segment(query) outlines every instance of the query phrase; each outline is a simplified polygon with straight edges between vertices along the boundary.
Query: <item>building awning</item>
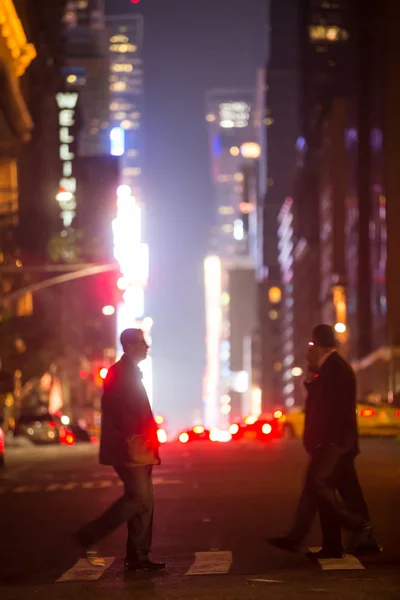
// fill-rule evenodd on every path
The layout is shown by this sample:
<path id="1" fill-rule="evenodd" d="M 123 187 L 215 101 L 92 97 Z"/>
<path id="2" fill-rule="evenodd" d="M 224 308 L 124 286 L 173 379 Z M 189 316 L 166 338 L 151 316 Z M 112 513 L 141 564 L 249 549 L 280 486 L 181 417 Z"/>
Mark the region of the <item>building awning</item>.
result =
<path id="1" fill-rule="evenodd" d="M 1 52 L 1 56 L 6 59 L 16 77 L 22 76 L 29 65 L 37 54 L 34 45 L 28 42 L 21 21 L 18 16 L 16 9 L 12 0 L 0 0 L 0 37 L 5 43 L 6 52 Z"/>
<path id="2" fill-rule="evenodd" d="M 33 122 L 19 87 L 18 82 L 14 75 L 10 72 L 4 61 L 0 57 L 0 88 L 2 92 L 0 95 L 0 108 L 9 127 L 15 136 L 22 141 L 29 141 L 30 137 L 30 133 L 33 128 Z"/>
<path id="3" fill-rule="evenodd" d="M 22 24 L 19 18 L 12 0 L 0 0 L 0 107 L 11 130 L 16 137 L 24 141 L 29 140 L 33 124 L 32 120 L 19 87 L 18 77 L 22 76 L 29 65 L 36 56 L 36 51 L 33 44 L 28 43 Z"/>

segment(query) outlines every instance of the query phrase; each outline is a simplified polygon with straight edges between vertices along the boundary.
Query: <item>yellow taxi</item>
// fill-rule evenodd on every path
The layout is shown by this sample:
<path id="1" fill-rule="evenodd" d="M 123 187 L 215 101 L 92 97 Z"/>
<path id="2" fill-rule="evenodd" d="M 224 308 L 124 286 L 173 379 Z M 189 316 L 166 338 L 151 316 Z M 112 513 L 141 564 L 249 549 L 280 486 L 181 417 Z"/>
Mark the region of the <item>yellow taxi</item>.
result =
<path id="1" fill-rule="evenodd" d="M 386 403 L 374 404 L 359 402 L 357 405 L 357 418 L 359 433 L 362 436 L 380 436 L 395 437 L 400 436 L 400 411 L 398 408 Z M 305 412 L 304 408 L 296 407 L 281 416 L 279 420 L 281 435 L 284 439 L 302 438 L 304 429 Z"/>

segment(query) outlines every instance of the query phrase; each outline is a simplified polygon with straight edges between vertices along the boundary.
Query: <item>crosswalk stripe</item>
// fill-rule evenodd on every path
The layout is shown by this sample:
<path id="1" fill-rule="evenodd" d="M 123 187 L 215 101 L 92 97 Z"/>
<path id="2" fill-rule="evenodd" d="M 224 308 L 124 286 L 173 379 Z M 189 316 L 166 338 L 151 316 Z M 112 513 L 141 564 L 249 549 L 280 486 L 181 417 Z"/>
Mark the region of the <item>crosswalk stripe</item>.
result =
<path id="1" fill-rule="evenodd" d="M 210 552 L 195 552 L 195 561 L 185 575 L 198 575 L 221 574 L 227 574 L 232 564 L 232 551 L 212 551 Z"/>
<path id="2" fill-rule="evenodd" d="M 105 566 L 94 566 L 86 558 L 79 559 L 75 565 L 64 573 L 56 582 L 57 583 L 76 581 L 94 581 L 100 579 L 108 568 L 113 564 L 115 557 L 105 557 Z"/>
<path id="3" fill-rule="evenodd" d="M 365 568 L 362 564 L 354 555 L 350 554 L 345 554 L 343 558 L 321 559 L 317 559 L 323 571 L 324 570 L 330 571 L 337 570 L 365 570 Z M 318 547 L 316 548 L 309 548 L 309 552 L 316 552 L 322 549 Z"/>

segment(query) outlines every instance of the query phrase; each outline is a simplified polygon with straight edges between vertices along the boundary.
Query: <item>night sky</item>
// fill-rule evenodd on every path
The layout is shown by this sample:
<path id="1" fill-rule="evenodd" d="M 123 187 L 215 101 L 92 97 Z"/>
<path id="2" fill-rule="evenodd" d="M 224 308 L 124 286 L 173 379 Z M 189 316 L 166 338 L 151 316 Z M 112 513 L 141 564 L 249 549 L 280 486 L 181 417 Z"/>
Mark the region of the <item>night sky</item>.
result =
<path id="1" fill-rule="evenodd" d="M 143 124 L 146 217 L 151 260 L 151 279 L 149 293 L 149 313 L 154 319 L 153 351 L 155 375 L 155 411 L 166 416 L 169 426 L 174 429 L 191 425 L 196 409 L 201 410 L 202 382 L 205 361 L 204 328 L 203 259 L 207 251 L 208 233 L 212 217 L 212 192 L 209 175 L 209 163 L 205 114 L 205 91 L 217 87 L 254 88 L 257 67 L 262 65 L 264 58 L 266 0 L 143 0 L 136 6 L 128 0 L 105 0 L 108 14 L 142 12 L 145 17 L 145 114 Z"/>

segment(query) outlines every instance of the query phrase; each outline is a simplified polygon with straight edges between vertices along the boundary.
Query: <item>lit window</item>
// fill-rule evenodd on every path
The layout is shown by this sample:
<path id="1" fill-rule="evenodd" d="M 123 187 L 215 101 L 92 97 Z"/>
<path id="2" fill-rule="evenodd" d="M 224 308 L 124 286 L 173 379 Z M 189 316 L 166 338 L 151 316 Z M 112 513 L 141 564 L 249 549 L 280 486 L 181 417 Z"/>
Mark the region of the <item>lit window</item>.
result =
<path id="1" fill-rule="evenodd" d="M 217 176 L 217 181 L 220 183 L 226 183 L 230 181 L 231 181 L 231 176 L 222 174 L 221 174 Z"/>
<path id="2" fill-rule="evenodd" d="M 278 318 L 278 312 L 276 310 L 273 310 L 269 311 L 268 315 L 271 320 L 277 320 Z"/>
<path id="3" fill-rule="evenodd" d="M 130 117 L 135 120 L 140 118 L 141 115 L 140 112 L 136 111 L 129 114 Z"/>
<path id="4" fill-rule="evenodd" d="M 116 63 L 111 66 L 111 70 L 116 73 L 128 72 L 127 73 L 134 71 L 133 70 L 133 65 L 131 64 Z"/>
<path id="5" fill-rule="evenodd" d="M 125 43 L 129 42 L 129 38 L 123 35 L 115 35 L 110 38 L 110 42 L 113 43 Z"/>
<path id="6" fill-rule="evenodd" d="M 114 119 L 121 120 L 125 119 L 127 117 L 127 113 L 125 112 L 116 112 L 113 116 Z"/>
<path id="7" fill-rule="evenodd" d="M 121 92 L 126 91 L 127 87 L 127 85 L 125 82 L 121 81 L 117 81 L 117 82 L 111 84 L 110 87 L 110 91 Z"/>
<path id="8" fill-rule="evenodd" d="M 127 111 L 133 108 L 133 105 L 129 103 L 113 102 L 109 105 L 110 112 L 111 111 Z"/>
<path id="9" fill-rule="evenodd" d="M 206 115 L 206 121 L 212 123 L 210 122 L 214 122 L 216 119 L 215 115 L 210 113 Z"/>
<path id="10" fill-rule="evenodd" d="M 116 52 L 121 53 L 123 54 L 128 52 L 132 52 L 132 53 L 137 51 L 137 46 L 136 46 L 132 44 L 124 43 L 120 43 L 122 44 L 111 44 L 108 49 L 112 52 Z"/>
<path id="11" fill-rule="evenodd" d="M 277 372 L 281 372 L 282 368 L 282 363 L 280 362 L 275 362 L 273 366 L 274 371 Z"/>
<path id="12" fill-rule="evenodd" d="M 97 128 L 91 128 L 89 132 L 91 136 L 92 135 L 95 135 L 99 133 L 99 129 Z"/>
<path id="13" fill-rule="evenodd" d="M 274 123 L 274 119 L 270 117 L 268 117 L 263 120 L 265 121 L 263 121 L 266 126 L 270 126 Z"/>
<path id="14" fill-rule="evenodd" d="M 225 224 L 221 226 L 221 231 L 224 233 L 231 234 L 233 231 L 233 225 L 231 224 Z"/>
<path id="15" fill-rule="evenodd" d="M 219 214 L 222 215 L 232 215 L 234 212 L 234 208 L 230 206 L 220 206 L 218 209 Z"/>
<path id="16" fill-rule="evenodd" d="M 134 129 L 139 127 L 139 123 L 135 123 L 128 119 L 123 119 L 125 120 L 121 121 L 120 126 L 124 129 L 128 130 L 130 129 Z"/>
<path id="17" fill-rule="evenodd" d="M 130 157 L 137 157 L 139 154 L 138 150 L 133 149 L 129 149 L 127 153 L 127 156 Z"/>
<path id="18" fill-rule="evenodd" d="M 71 74 L 67 76 L 66 81 L 71 84 L 75 83 L 77 80 L 77 76 L 73 74 Z"/>
<path id="19" fill-rule="evenodd" d="M 242 182 L 244 180 L 244 176 L 243 173 L 238 172 L 234 174 L 234 180 L 238 182 Z"/>
<path id="20" fill-rule="evenodd" d="M 127 167 L 123 169 L 123 175 L 127 176 L 131 176 L 136 177 L 140 175 L 142 171 L 141 172 L 141 168 L 137 167 Z"/>
<path id="21" fill-rule="evenodd" d="M 309 36 L 312 41 L 323 41 L 334 42 L 346 40 L 350 37 L 348 33 L 345 29 L 335 26 L 331 25 L 313 25 L 309 27 Z"/>
<path id="22" fill-rule="evenodd" d="M 235 146 L 234 146 L 230 148 L 230 154 L 235 157 L 239 156 L 240 152 L 240 151 L 239 147 Z"/>

